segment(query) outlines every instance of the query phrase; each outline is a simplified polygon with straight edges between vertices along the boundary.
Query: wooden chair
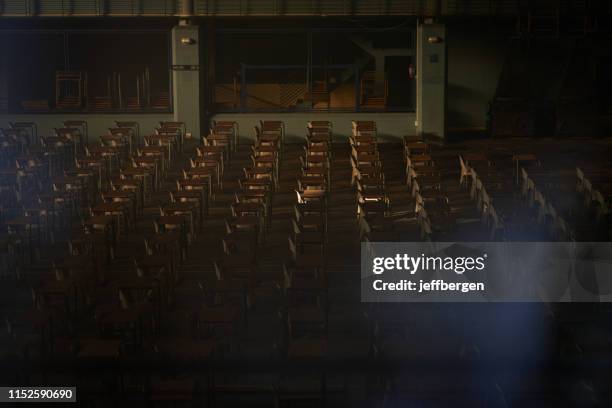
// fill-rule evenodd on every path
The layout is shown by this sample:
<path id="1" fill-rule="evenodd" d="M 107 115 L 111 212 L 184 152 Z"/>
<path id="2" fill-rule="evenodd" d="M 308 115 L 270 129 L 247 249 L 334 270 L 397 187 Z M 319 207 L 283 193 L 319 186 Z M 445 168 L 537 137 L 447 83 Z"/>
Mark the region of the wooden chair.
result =
<path id="1" fill-rule="evenodd" d="M 107 259 L 107 263 L 109 263 L 113 260 L 115 256 L 118 237 L 117 217 L 113 215 L 105 215 L 93 216 L 91 213 L 89 218 L 83 220 L 83 227 L 84 233 L 94 239 L 91 246 L 95 246 L 96 237 L 103 243 L 105 250 Z"/>
<path id="2" fill-rule="evenodd" d="M 177 240 L 180 246 L 183 259 L 186 259 L 188 242 L 188 227 L 186 218 L 183 216 L 160 215 L 154 223 L 155 230 L 156 234 L 168 234 L 168 238 Z"/>
<path id="3" fill-rule="evenodd" d="M 34 122 L 9 122 L 10 128 L 15 129 L 23 130 L 27 132 L 28 136 L 27 136 L 29 144 L 38 145 L 40 144 L 40 139 L 38 133 L 38 125 Z M 73 124 L 64 122 L 64 127 L 77 127 Z"/>
<path id="4" fill-rule="evenodd" d="M 182 152 L 184 143 L 184 139 L 187 133 L 186 125 L 184 122 L 170 121 L 160 121 L 160 128 L 156 129 L 156 133 L 163 135 L 175 135 L 178 143 L 179 151 Z"/>
<path id="5" fill-rule="evenodd" d="M 160 179 L 165 179 L 167 171 L 169 164 L 169 157 L 166 156 L 167 150 L 160 146 L 145 146 L 137 149 L 136 153 L 138 157 L 150 158 L 156 159 L 159 167 L 159 173 Z"/>
<path id="6" fill-rule="evenodd" d="M 226 235 L 222 239 L 224 253 L 228 255 L 243 256 L 246 254 L 251 257 L 256 252 L 258 244 L 263 238 L 263 226 L 261 222 L 261 218 L 256 216 L 240 216 L 230 218 L 225 220 Z"/>
<path id="7" fill-rule="evenodd" d="M 76 157 L 77 153 L 83 151 L 85 144 L 83 138 L 84 138 L 79 128 L 71 128 L 55 128 L 54 132 L 57 137 L 62 138 L 69 141 L 73 144 L 72 154 Z"/>
<path id="8" fill-rule="evenodd" d="M 109 146 L 88 146 L 85 149 L 86 158 L 87 157 L 95 159 L 100 159 L 105 161 L 105 167 L 107 170 L 106 178 L 109 179 L 114 175 L 121 165 L 121 150 L 115 147 Z"/>
<path id="9" fill-rule="evenodd" d="M 232 214 L 233 217 L 254 217 L 258 219 L 261 227 L 260 232 L 263 236 L 265 230 L 268 228 L 268 213 L 266 203 L 262 202 L 259 198 L 255 199 L 248 199 L 242 200 L 240 196 L 236 196 L 234 202 L 231 206 Z"/>
<path id="10" fill-rule="evenodd" d="M 133 127 L 115 127 L 108 129 L 110 135 L 122 138 L 125 145 L 127 145 L 127 153 L 128 157 L 131 157 L 137 146 L 137 136 Z"/>
<path id="11" fill-rule="evenodd" d="M 154 170 L 150 168 L 136 167 L 126 167 L 119 170 L 119 179 L 136 183 L 140 185 L 142 197 L 143 202 L 147 202 L 150 198 L 154 187 Z"/>
<path id="12" fill-rule="evenodd" d="M 117 128 L 129 129 L 133 135 L 133 148 L 139 147 L 141 143 L 140 136 L 140 126 L 138 122 L 134 121 L 114 121 Z"/>
<path id="13" fill-rule="evenodd" d="M 212 121 L 212 128 L 214 132 L 219 133 L 227 133 L 231 134 L 233 143 L 232 144 L 233 151 L 236 151 L 237 147 L 239 144 L 239 126 L 238 122 L 232 121 Z"/>
<path id="14" fill-rule="evenodd" d="M 189 203 L 195 207 L 197 212 L 198 224 L 198 229 L 201 231 L 204 217 L 208 212 L 208 207 L 200 192 L 196 191 L 182 190 L 175 191 L 170 191 L 170 203 Z"/>

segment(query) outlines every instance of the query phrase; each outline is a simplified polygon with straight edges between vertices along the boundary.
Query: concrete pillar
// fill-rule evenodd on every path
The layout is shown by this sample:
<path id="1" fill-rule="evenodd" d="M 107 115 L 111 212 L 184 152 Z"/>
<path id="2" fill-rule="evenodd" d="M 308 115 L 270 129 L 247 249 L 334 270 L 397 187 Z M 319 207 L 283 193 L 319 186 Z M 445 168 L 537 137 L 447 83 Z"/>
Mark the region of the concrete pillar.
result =
<path id="1" fill-rule="evenodd" d="M 447 78 L 446 55 L 446 30 L 444 24 L 434 23 L 422 23 L 417 28 L 417 121 L 416 126 L 418 135 L 425 138 L 435 138 L 444 139 L 446 135 L 446 88 Z"/>
<path id="2" fill-rule="evenodd" d="M 194 8 L 194 4 L 193 0 L 181 0 L 179 4 L 179 15 L 183 17 L 189 17 L 193 16 Z"/>
<path id="3" fill-rule="evenodd" d="M 174 120 L 185 122 L 188 132 L 192 133 L 194 137 L 199 137 L 201 133 L 200 126 L 200 71 L 199 38 L 199 26 L 186 24 L 177 26 L 172 29 L 172 72 L 173 94 L 173 104 Z"/>

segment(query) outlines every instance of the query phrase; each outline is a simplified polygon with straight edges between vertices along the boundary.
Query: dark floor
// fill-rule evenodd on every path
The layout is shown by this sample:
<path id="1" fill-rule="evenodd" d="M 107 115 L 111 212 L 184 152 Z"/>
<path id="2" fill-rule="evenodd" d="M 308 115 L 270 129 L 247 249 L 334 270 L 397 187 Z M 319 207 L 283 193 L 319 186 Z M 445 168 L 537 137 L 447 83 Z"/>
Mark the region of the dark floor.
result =
<path id="1" fill-rule="evenodd" d="M 116 259 L 105 267 L 107 281 L 88 299 L 79 299 L 79 308 L 54 329 L 54 353 L 43 357 L 35 354 L 36 347 L 27 347 L 31 354 L 23 353 L 25 346 L 42 340 L 33 326 L 14 317 L 32 308 L 31 276 L 49 271 L 51 261 L 67 254 L 66 234 L 44 247 L 38 258 L 20 268 L 18 282 L 8 271 L 0 287 L 0 314 L 11 324 L 0 336 L 3 365 L 1 384 L 48 384 L 77 385 L 83 406 L 143 406 L 153 390 L 165 384 L 174 390 L 173 399 L 181 400 L 181 384 L 199 383 L 202 404 L 214 402 L 221 406 L 270 406 L 278 402 L 290 406 L 362 406 L 442 407 L 514 407 L 611 406 L 609 369 L 612 346 L 609 309 L 600 305 L 490 304 L 366 304 L 360 302 L 360 230 L 356 212 L 356 195 L 350 183 L 349 145 L 334 145 L 326 264 L 329 281 L 329 317 L 325 361 L 287 361 L 282 353 L 283 324 L 279 314 L 283 303 L 281 266 L 289 257 L 287 241 L 291 231 L 290 219 L 293 209 L 301 146 L 286 145 L 280 170 L 281 186 L 274 194 L 271 228 L 258 250 L 258 283 L 247 312 L 248 322 L 231 334 L 219 336 L 212 361 L 181 361 L 175 356 L 161 357 L 156 347 L 162 339 L 188 338 L 193 335 L 189 317 L 202 301 L 199 283 L 216 280 L 212 262 L 222 256 L 223 220 L 230 215 L 230 205 L 243 169 L 249 162 L 250 145 L 240 145 L 223 177 L 223 188 L 216 191 L 201 231 L 189 247 L 187 259 L 180 268 L 180 281 L 163 306 L 160 333 L 142 327 L 142 339 L 124 338 L 120 363 L 103 361 L 84 366 L 74 358 L 73 348 L 99 336 L 93 316 L 97 306 L 116 293 L 113 284 L 127 274 L 133 274 L 132 257 L 142 250 L 142 237 L 153 233 L 153 221 L 158 214 L 158 205 L 169 202 L 168 193 L 188 157 L 194 156 L 195 142 L 187 141 L 184 154 L 172 167 L 162 189 L 154 193 L 137 222 L 137 231 L 122 235 Z M 602 167 L 610 166 L 607 143 L 585 145 L 580 141 L 558 143 L 551 151 L 543 141 L 522 141 L 489 142 L 479 141 L 434 148 L 433 156 L 444 171 L 443 187 L 451 212 L 431 214 L 435 241 L 485 240 L 489 238 L 467 190 L 460 188 L 458 154 L 473 149 L 532 151 L 544 157 L 542 166 L 552 172 L 599 160 Z M 403 241 L 417 241 L 421 235 L 414 217 L 414 200 L 406 187 L 404 153 L 400 144 L 385 144 L 380 147 L 396 233 Z M 530 209 L 521 206 L 520 185 L 505 196 L 515 210 L 507 213 L 509 239 L 548 240 L 548 230 L 532 222 Z M 586 209 L 580 219 L 582 227 L 589 220 Z M 209 387 L 209 374 L 214 372 L 214 386 Z"/>

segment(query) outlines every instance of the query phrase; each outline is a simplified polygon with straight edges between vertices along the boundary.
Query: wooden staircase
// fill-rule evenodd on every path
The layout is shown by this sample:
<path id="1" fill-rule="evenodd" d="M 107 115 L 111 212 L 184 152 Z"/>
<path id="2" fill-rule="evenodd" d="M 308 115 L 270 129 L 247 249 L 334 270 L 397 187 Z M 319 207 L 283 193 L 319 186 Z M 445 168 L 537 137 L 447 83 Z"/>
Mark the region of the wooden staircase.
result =
<path id="1" fill-rule="evenodd" d="M 306 92 L 306 85 L 302 83 L 289 83 L 285 84 L 280 84 L 280 106 L 286 108 L 295 107 L 301 99 L 303 99 Z"/>
<path id="2" fill-rule="evenodd" d="M 361 107 L 365 109 L 380 110 L 384 110 L 387 104 L 388 90 L 388 82 L 385 78 L 384 91 L 384 95 L 375 95 L 375 75 L 373 71 L 367 71 L 362 74 L 360 85 L 360 97 Z"/>
<path id="3" fill-rule="evenodd" d="M 313 107 L 320 103 L 325 103 L 329 108 L 330 98 L 330 92 L 328 87 L 326 81 L 314 81 L 311 92 L 306 92 L 304 95 L 304 101 L 307 101 L 311 103 Z"/>

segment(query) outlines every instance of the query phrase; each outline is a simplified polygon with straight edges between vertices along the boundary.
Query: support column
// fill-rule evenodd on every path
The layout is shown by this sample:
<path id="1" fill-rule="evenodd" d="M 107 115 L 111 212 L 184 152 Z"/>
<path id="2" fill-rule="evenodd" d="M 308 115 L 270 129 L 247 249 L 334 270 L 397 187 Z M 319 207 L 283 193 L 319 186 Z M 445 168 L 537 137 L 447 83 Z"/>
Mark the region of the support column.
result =
<path id="1" fill-rule="evenodd" d="M 447 78 L 446 55 L 446 30 L 444 24 L 434 23 L 424 23 L 418 26 L 417 33 L 417 135 L 424 138 L 435 138 L 444 139 L 446 135 L 446 86 Z"/>
<path id="2" fill-rule="evenodd" d="M 200 71 L 199 40 L 199 26 L 185 23 L 172 28 L 172 72 L 173 94 L 173 104 L 174 120 L 185 122 L 187 131 L 192 133 L 196 137 L 200 137 Z"/>

